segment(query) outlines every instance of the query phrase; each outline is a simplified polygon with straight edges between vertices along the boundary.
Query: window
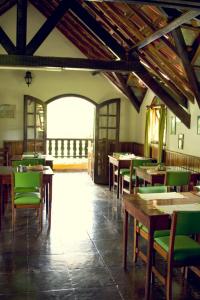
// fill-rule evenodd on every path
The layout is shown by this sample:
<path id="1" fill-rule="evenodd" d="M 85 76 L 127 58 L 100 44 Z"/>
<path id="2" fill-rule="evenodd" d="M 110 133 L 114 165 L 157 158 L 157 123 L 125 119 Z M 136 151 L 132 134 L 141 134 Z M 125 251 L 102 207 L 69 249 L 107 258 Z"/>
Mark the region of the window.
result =
<path id="1" fill-rule="evenodd" d="M 160 113 L 161 105 L 156 105 L 151 107 L 150 120 L 150 137 L 151 143 L 158 143 L 159 139 L 159 127 Z M 165 124 L 164 134 L 163 141 L 165 145 L 166 139 L 166 121 Z"/>

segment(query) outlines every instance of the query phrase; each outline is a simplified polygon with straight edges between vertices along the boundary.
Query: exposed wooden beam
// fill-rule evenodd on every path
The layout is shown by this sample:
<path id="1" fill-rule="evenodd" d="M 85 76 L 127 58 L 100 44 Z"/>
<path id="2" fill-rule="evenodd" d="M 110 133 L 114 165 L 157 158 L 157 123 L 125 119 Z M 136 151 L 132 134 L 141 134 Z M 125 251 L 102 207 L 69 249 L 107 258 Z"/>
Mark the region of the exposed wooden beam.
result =
<path id="1" fill-rule="evenodd" d="M 66 0 L 62 0 L 58 6 L 56 8 L 52 14 L 45 22 L 39 30 L 32 39 L 27 46 L 26 50 L 26 54 L 29 55 L 33 55 L 46 38 L 55 27 L 56 25 L 66 12 L 69 9 L 71 1 Z"/>
<path id="2" fill-rule="evenodd" d="M 143 11 L 143 10 L 135 8 L 132 8 L 132 11 L 146 23 L 149 28 L 151 28 L 152 31 L 156 31 L 157 30 L 157 26 L 152 22 L 150 21 L 148 17 Z M 165 36 L 162 36 L 161 39 L 163 44 L 165 45 L 171 50 L 175 53 L 177 54 L 176 48 L 174 46 Z"/>
<path id="3" fill-rule="evenodd" d="M 190 114 L 184 109 L 175 101 L 174 100 L 171 95 L 170 95 L 154 80 L 143 66 L 141 64 L 141 68 L 140 71 L 135 72 L 136 75 L 141 78 L 142 81 L 159 97 L 174 114 L 185 124 L 187 128 L 190 128 L 190 124 L 191 118 Z"/>
<path id="4" fill-rule="evenodd" d="M 147 86 L 152 89 L 152 90 L 172 111 L 189 129 L 190 127 L 190 115 L 174 100 L 172 96 L 167 93 L 150 75 L 146 69 L 140 64 L 140 69 L 133 72 L 145 83 L 146 87 Z M 103 41 L 102 42 L 110 47 L 112 52 L 120 58 L 124 60 L 124 49 L 116 41 L 112 43 L 113 39 L 98 23 L 90 14 L 88 18 L 88 14 L 84 8 L 78 3 L 73 2 L 72 9 L 82 22 L 98 37 Z M 132 60 L 135 61 L 137 60 L 131 55 Z M 91 20 L 92 27 L 90 27 L 90 22 Z M 114 44 L 117 44 L 117 47 L 114 47 Z M 139 58 L 138 61 L 139 63 Z"/>
<path id="5" fill-rule="evenodd" d="M 71 9 L 76 16 L 99 40 L 110 49 L 111 53 L 112 52 L 120 58 L 125 60 L 126 54 L 124 48 L 120 46 L 118 42 L 94 19 L 78 2 L 74 1 L 71 4 Z"/>
<path id="6" fill-rule="evenodd" d="M 1 26 L 0 28 L 0 42 L 3 48 L 5 49 L 8 54 L 14 54 L 16 52 L 16 48 L 14 44 L 12 42 L 8 36 L 4 31 Z"/>
<path id="7" fill-rule="evenodd" d="M 188 101 L 186 97 L 177 89 L 176 85 L 173 84 L 170 80 L 166 79 L 162 72 L 158 72 L 157 68 L 149 61 L 146 60 L 144 55 L 140 55 L 140 58 L 149 66 L 156 76 L 157 77 L 161 78 L 161 79 L 166 85 L 170 91 L 169 92 L 168 90 L 169 94 L 173 95 L 174 100 L 178 103 L 182 105 L 183 107 L 188 108 Z"/>
<path id="8" fill-rule="evenodd" d="M 184 23 L 199 15 L 200 13 L 200 11 L 188 11 L 168 24 L 162 28 L 158 30 L 151 35 L 135 45 L 135 46 L 130 49 L 131 54 L 132 52 L 133 51 L 138 50 L 146 46 L 164 35 L 170 32 Z"/>
<path id="9" fill-rule="evenodd" d="M 7 67 L 13 67 L 17 68 L 17 67 L 50 68 L 68 69 L 73 70 L 93 71 L 112 72 L 128 72 L 135 71 L 140 67 L 140 63 L 136 61 L 109 61 L 101 60 L 87 59 L 77 58 L 55 57 L 34 56 L 8 55 L 0 55 L 0 68 Z"/>
<path id="10" fill-rule="evenodd" d="M 132 4 L 147 5 L 153 5 L 163 7 L 173 8 L 182 9 L 187 9 L 200 10 L 200 4 L 198 0 L 195 1 L 181 0 L 142 0 L 87 0 L 85 1 L 94 2 L 115 2 Z"/>
<path id="11" fill-rule="evenodd" d="M 191 86 L 196 99 L 199 106 L 200 108 L 200 90 L 197 79 L 189 60 L 186 46 L 182 33 L 181 29 L 180 28 L 176 28 L 172 33 L 176 46 L 180 56 L 187 75 L 189 82 Z"/>
<path id="12" fill-rule="evenodd" d="M 191 65 L 194 65 L 198 56 L 199 56 L 200 52 L 200 33 L 197 38 L 195 40 L 192 46 L 192 53 L 190 54 L 191 60 Z"/>
<path id="13" fill-rule="evenodd" d="M 130 87 L 128 86 L 127 86 L 126 82 L 123 77 L 122 74 L 118 73 L 118 74 L 115 73 L 113 74 L 114 76 L 120 84 L 124 92 L 138 112 L 139 112 L 141 103 L 140 103 Z"/>
<path id="14" fill-rule="evenodd" d="M 25 54 L 26 44 L 27 23 L 27 0 L 18 0 L 17 3 L 17 34 L 16 43 L 17 53 L 20 54 Z"/>

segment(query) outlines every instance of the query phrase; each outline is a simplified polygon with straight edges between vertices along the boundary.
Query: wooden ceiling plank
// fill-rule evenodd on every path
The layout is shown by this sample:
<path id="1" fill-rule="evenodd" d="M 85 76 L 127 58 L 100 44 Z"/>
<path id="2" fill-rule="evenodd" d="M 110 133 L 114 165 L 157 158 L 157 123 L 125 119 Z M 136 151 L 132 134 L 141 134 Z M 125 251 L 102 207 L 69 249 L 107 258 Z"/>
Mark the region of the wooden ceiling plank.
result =
<path id="1" fill-rule="evenodd" d="M 33 55 L 46 38 L 55 27 L 56 25 L 64 15 L 66 12 L 70 7 L 70 1 L 66 0 L 62 0 L 60 3 L 53 12 L 49 18 L 48 18 L 29 43 L 26 48 L 26 54 L 29 55 Z"/>
<path id="2" fill-rule="evenodd" d="M 75 0 L 71 5 L 71 9 L 76 16 L 89 30 L 90 31 L 105 45 L 109 48 L 111 52 L 115 52 L 115 56 L 116 55 L 122 59 L 126 59 L 126 54 L 124 49 L 119 44 L 107 31 L 103 29 L 101 25 L 77 2 Z M 112 50 L 115 49 L 115 51 Z"/>
<path id="3" fill-rule="evenodd" d="M 119 26 L 123 33 L 126 28 L 129 28 L 129 31 L 132 30 L 139 40 L 144 39 L 144 36 L 133 23 L 129 20 L 124 20 L 120 14 L 115 11 L 114 3 L 113 5 L 109 5 L 104 3 L 102 5 L 102 2 L 100 6 L 100 3 L 98 6 L 101 10 L 104 6 L 104 10 L 101 11 L 106 15 L 111 16 L 112 16 L 112 20 L 114 20 L 115 24 Z M 181 90 L 185 88 L 186 86 L 189 90 L 191 88 L 190 87 L 187 82 L 179 72 L 178 73 L 173 63 L 169 65 L 169 61 L 166 58 L 161 51 L 160 51 L 152 44 L 148 45 L 149 49 L 145 51 L 152 51 L 156 57 L 159 57 L 160 63 L 160 67 L 158 64 L 158 66 L 161 70 L 161 71 L 165 73 L 165 67 L 170 69 L 168 73 L 168 77 L 173 79 L 171 80 L 174 81 L 174 76 L 176 76 L 177 80 L 181 82 L 179 83 L 184 86 L 184 88 L 181 85 Z M 190 95 L 190 101 L 194 100 L 193 97 L 192 92 Z M 188 96 L 188 92 L 186 92 L 187 94 Z M 180 57 L 179 60 L 180 62 Z"/>
<path id="4" fill-rule="evenodd" d="M 184 23 L 199 15 L 200 13 L 199 11 L 189 11 L 185 13 L 171 22 L 169 24 L 158 30 L 148 37 L 142 41 L 138 43 L 130 49 L 131 54 L 132 52 L 143 48 L 164 35 L 168 34 L 170 32 Z"/>
<path id="5" fill-rule="evenodd" d="M 127 86 L 126 82 L 123 77 L 122 74 L 118 73 L 119 74 L 115 73 L 113 74 L 117 80 L 120 84 L 126 95 L 129 99 L 135 108 L 136 108 L 137 112 L 139 112 L 141 103 L 140 103 L 130 87 L 128 86 Z"/>
<path id="6" fill-rule="evenodd" d="M 127 61 L 99 60 L 91 59 L 77 58 L 55 57 L 34 56 L 18 55 L 0 55 L 0 66 L 3 67 L 41 67 L 46 68 L 50 67 L 70 69 L 77 70 L 82 70 L 89 71 L 93 70 L 100 71 L 105 72 L 103 71 L 116 72 L 130 72 L 140 67 L 140 63 L 136 61 Z"/>
<path id="7" fill-rule="evenodd" d="M 200 108 L 200 90 L 199 85 L 192 67 L 189 60 L 185 42 L 183 37 L 182 32 L 180 28 L 176 28 L 172 33 L 176 46 L 182 60 L 183 65 L 185 69 L 189 82 L 191 86 L 197 102 Z"/>
<path id="8" fill-rule="evenodd" d="M 166 105 L 171 109 L 188 128 L 190 128 L 190 114 L 189 114 L 174 100 L 172 96 L 167 93 L 150 75 L 146 69 L 140 65 L 141 69 L 134 72 L 136 76 L 137 76 L 143 81 L 145 85 L 152 89 L 152 90 L 157 96 L 161 98 Z M 80 6 L 77 2 L 74 10 L 74 2 L 72 7 L 72 9 L 75 13 L 80 19 L 86 25 L 90 28 L 90 30 L 96 34 L 98 38 L 102 40 L 103 43 L 110 46 L 112 53 L 115 53 L 119 58 L 124 59 L 124 54 L 123 56 L 124 51 L 122 47 L 118 44 L 118 48 L 117 46 L 116 49 L 111 41 L 113 41 L 112 35 L 111 37 L 103 28 L 98 26 L 96 20 L 91 16 L 88 17 L 88 13 L 85 13 L 85 11 L 82 6 L 80 10 L 79 8 Z M 90 22 L 91 20 L 92 27 L 90 27 Z M 131 58 L 134 60 L 134 57 Z M 98 36 L 100 33 L 99 38 Z M 116 40 L 115 43 L 117 43 Z"/>
<path id="9" fill-rule="evenodd" d="M 174 114 L 184 123 L 187 128 L 190 128 L 191 117 L 189 113 L 184 109 L 175 101 L 174 100 L 171 95 L 170 95 L 154 80 L 143 66 L 141 64 L 140 68 L 141 67 L 140 71 L 134 72 L 145 84 L 147 86 L 159 97 Z"/>
<path id="10" fill-rule="evenodd" d="M 132 7 L 131 8 L 138 16 L 139 17 L 143 20 L 144 20 L 148 27 L 152 29 L 153 30 L 157 30 L 156 26 L 151 22 L 149 21 L 146 14 L 140 9 L 141 10 Z M 163 36 L 160 38 L 162 43 L 166 46 L 172 51 L 176 54 L 177 54 L 176 48 L 174 46 L 165 36 Z"/>
<path id="11" fill-rule="evenodd" d="M 26 44 L 27 25 L 27 0 L 18 0 L 17 3 L 17 26 L 16 43 L 17 53 L 20 54 L 25 54 Z"/>
<path id="12" fill-rule="evenodd" d="M 132 4 L 149 5 L 153 5 L 161 7 L 175 8 L 178 9 L 185 9 L 200 10 L 200 5 L 199 1 L 195 1 L 177 0 L 136 0 L 87 0 L 85 1 L 94 2 L 110 2 L 127 3 Z"/>
<path id="13" fill-rule="evenodd" d="M 162 73 L 158 72 L 157 68 L 150 62 L 146 60 L 144 56 L 142 56 L 142 60 L 147 64 L 149 65 L 152 70 L 153 70 L 157 77 L 160 77 L 162 81 L 166 84 L 171 91 L 176 102 L 182 105 L 183 107 L 188 108 L 188 104 L 187 97 L 184 96 L 181 91 L 177 89 L 176 85 L 174 85 L 171 81 L 166 79 L 165 76 L 162 75 Z"/>
<path id="14" fill-rule="evenodd" d="M 16 52 L 16 48 L 15 46 L 8 36 L 2 28 L 0 25 L 0 42 L 2 46 L 8 54 L 15 54 Z"/>
<path id="15" fill-rule="evenodd" d="M 155 65 L 158 69 L 158 70 L 167 76 L 176 86 L 191 102 L 195 102 L 194 101 L 193 93 L 190 91 L 190 87 L 188 86 L 188 82 L 185 82 L 185 80 L 183 80 L 181 76 L 178 76 L 178 74 L 174 73 L 172 69 L 170 69 L 170 66 L 166 64 L 162 63 L 158 56 L 155 55 L 149 51 L 145 51 L 145 55 L 147 59 L 151 61 L 153 65 Z M 187 87 L 188 87 L 188 89 L 184 88 Z"/>

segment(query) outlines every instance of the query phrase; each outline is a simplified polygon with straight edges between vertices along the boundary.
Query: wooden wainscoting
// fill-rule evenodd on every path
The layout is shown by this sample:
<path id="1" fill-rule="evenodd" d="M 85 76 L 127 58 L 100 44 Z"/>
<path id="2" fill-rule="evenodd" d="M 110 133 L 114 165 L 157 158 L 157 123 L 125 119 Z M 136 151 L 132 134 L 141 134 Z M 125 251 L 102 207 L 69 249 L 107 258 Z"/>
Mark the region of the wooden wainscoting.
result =
<path id="1" fill-rule="evenodd" d="M 177 152 L 169 150 L 166 150 L 165 153 L 165 161 L 166 165 L 174 165 L 183 166 L 188 169 L 199 172 L 200 170 L 200 157 L 198 157 L 190 155 Z"/>

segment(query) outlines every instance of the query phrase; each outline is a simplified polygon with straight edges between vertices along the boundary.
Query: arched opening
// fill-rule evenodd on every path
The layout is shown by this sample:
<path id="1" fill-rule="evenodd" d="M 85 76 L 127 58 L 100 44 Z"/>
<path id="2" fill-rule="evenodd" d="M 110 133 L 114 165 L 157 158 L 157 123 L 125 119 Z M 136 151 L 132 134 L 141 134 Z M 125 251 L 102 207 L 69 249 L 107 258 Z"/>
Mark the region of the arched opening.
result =
<path id="1" fill-rule="evenodd" d="M 70 95 L 68 96 L 63 96 L 55 98 L 48 102 L 47 107 L 47 148 L 55 158 L 54 167 L 57 169 L 88 169 L 88 154 L 93 143 L 94 119 L 95 105 L 83 97 L 74 95 Z"/>

